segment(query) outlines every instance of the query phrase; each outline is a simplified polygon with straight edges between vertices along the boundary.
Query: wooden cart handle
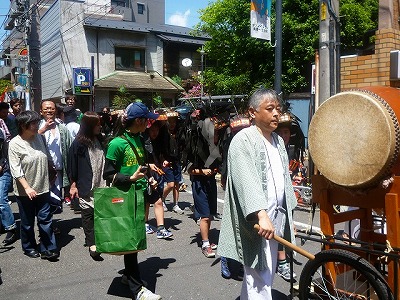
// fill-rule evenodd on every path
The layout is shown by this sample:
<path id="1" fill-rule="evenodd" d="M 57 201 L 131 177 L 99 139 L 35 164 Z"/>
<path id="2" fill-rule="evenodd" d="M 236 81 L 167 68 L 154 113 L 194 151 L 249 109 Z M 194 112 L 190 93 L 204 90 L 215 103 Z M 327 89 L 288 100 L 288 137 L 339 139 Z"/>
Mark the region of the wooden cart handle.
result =
<path id="1" fill-rule="evenodd" d="M 304 256 L 310 260 L 314 260 L 315 258 L 315 256 L 314 255 L 299 247 L 276 235 L 274 235 L 274 239 L 281 244 Z M 255 224 L 254 227 L 257 231 L 261 228 L 260 227 L 259 224 Z"/>

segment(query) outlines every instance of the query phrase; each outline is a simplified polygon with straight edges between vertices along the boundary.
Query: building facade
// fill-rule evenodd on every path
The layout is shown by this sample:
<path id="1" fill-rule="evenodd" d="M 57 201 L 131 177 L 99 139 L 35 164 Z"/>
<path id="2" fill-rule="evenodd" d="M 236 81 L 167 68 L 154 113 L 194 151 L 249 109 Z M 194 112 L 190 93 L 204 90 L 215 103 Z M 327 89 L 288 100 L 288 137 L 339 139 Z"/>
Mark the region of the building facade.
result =
<path id="1" fill-rule="evenodd" d="M 132 95 L 151 105 L 153 97 L 161 97 L 165 103 L 172 104 L 184 89 L 169 78 L 175 76 L 189 76 L 200 71 L 200 55 L 198 51 L 208 38 L 204 36 L 194 36 L 190 34 L 191 29 L 165 24 L 165 0 L 148 0 L 142 1 L 128 0 L 54 0 L 51 5 L 42 10 L 38 17 L 37 35 L 40 42 L 37 68 L 41 73 L 31 78 L 40 78 L 40 100 L 50 99 L 61 102 L 66 94 L 73 93 L 77 75 L 72 71 L 78 68 L 92 68 L 94 81 L 94 95 L 77 95 L 77 106 L 83 110 L 99 110 L 105 106 L 110 106 L 114 95 L 123 84 Z M 181 62 L 185 58 L 189 58 L 193 63 L 189 66 L 183 66 Z M 15 73 L 11 67 L 9 75 L 12 80 Z"/>

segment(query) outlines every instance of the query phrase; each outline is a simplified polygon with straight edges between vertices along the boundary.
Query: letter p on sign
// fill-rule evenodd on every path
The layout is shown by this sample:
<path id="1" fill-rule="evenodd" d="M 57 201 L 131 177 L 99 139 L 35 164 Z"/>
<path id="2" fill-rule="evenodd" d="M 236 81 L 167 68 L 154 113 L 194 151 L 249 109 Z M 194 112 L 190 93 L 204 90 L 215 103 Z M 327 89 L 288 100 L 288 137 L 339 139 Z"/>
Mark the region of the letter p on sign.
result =
<path id="1" fill-rule="evenodd" d="M 79 85 L 83 84 L 81 83 L 85 81 L 85 79 L 86 79 L 84 74 L 78 74 L 77 77 L 77 84 Z"/>

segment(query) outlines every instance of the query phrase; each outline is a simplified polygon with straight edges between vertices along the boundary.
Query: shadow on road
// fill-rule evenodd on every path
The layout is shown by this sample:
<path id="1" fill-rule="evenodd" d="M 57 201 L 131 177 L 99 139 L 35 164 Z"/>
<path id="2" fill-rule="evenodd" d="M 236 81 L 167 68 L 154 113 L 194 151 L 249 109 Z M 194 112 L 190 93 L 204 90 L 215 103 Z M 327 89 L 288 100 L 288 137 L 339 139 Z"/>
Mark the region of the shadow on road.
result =
<path id="1" fill-rule="evenodd" d="M 77 218 L 67 219 L 65 220 L 53 219 L 53 226 L 55 226 L 59 228 L 61 233 L 55 237 L 57 237 L 57 245 L 59 249 L 60 250 L 67 245 L 73 240 L 76 239 L 74 235 L 69 234 L 72 229 L 76 229 L 81 227 L 82 226 L 82 222 L 80 217 L 75 217 Z"/>
<path id="2" fill-rule="evenodd" d="M 156 288 L 157 277 L 161 277 L 163 274 L 159 274 L 159 270 L 164 269 L 168 269 L 170 264 L 176 262 L 176 259 L 174 258 L 161 259 L 160 257 L 152 257 L 138 264 L 141 271 L 141 277 L 143 281 L 148 289 L 154 292 Z M 113 279 L 113 280 L 106 294 L 126 298 L 132 298 L 132 293 L 128 286 L 121 284 L 121 277 L 117 277 Z M 123 274 L 123 269 L 118 273 Z"/>
<path id="3" fill-rule="evenodd" d="M 159 257 L 151 257 L 146 260 L 140 263 L 139 264 L 141 272 L 142 280 L 147 283 L 147 288 L 153 291 L 155 290 L 157 278 L 162 276 L 162 274 L 159 274 L 160 269 L 168 269 L 169 265 L 172 263 L 176 262 L 176 258 L 170 258 L 162 259 Z"/>

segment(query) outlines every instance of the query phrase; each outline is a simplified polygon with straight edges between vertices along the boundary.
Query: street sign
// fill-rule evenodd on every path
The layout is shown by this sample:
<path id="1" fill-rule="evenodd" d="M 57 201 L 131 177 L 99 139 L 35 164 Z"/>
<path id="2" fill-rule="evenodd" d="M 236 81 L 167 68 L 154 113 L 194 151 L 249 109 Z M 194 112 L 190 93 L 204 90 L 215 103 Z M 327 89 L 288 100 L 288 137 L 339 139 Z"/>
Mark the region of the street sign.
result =
<path id="1" fill-rule="evenodd" d="M 73 68 L 73 94 L 78 95 L 91 95 L 92 93 L 92 77 L 91 79 L 92 70 L 89 68 Z"/>

